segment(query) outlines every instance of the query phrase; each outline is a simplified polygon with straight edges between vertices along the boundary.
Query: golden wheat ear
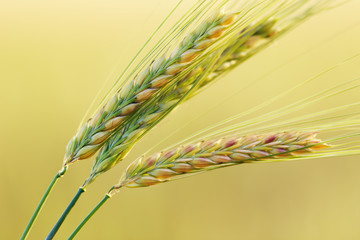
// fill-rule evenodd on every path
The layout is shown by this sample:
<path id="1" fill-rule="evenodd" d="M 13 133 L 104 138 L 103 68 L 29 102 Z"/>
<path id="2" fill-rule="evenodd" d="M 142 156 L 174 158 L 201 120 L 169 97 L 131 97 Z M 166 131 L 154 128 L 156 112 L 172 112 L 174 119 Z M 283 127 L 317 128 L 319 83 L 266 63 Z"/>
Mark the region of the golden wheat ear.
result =
<path id="1" fill-rule="evenodd" d="M 316 138 L 316 133 L 312 132 L 281 132 L 268 134 L 243 136 L 233 136 L 216 139 L 207 140 L 183 146 L 180 146 L 173 149 L 155 154 L 149 157 L 143 157 L 132 163 L 127 169 L 119 184 L 114 186 L 113 190 L 108 194 L 113 195 L 116 190 L 124 186 L 129 187 L 144 187 L 168 181 L 180 176 L 217 169 L 221 167 L 260 161 L 279 160 L 283 161 L 287 160 L 322 149 L 330 146 Z"/>
<path id="2" fill-rule="evenodd" d="M 81 159 L 85 159 L 93 155 L 106 141 L 117 128 L 130 116 L 148 100 L 174 80 L 177 75 L 191 66 L 196 58 L 215 43 L 229 27 L 233 22 L 236 14 L 226 14 L 219 13 L 202 24 L 192 33 L 187 36 L 175 49 L 168 58 L 163 56 L 157 59 L 147 68 L 141 72 L 131 81 L 117 92 L 95 115 L 91 120 L 90 118 L 69 143 L 65 155 L 65 165 Z"/>
<path id="3" fill-rule="evenodd" d="M 334 137 L 329 138 L 322 140 L 316 137 L 318 132 L 311 131 L 299 132 L 295 131 L 250 135 L 241 136 L 237 135 L 233 135 L 215 139 L 211 139 L 180 146 L 154 154 L 148 157 L 143 156 L 129 165 L 118 184 L 113 186 L 108 194 L 111 196 L 118 192 L 121 187 L 145 187 L 173 180 L 178 178 L 216 169 L 245 163 L 262 162 L 269 162 L 321 158 L 339 156 L 355 155 L 360 153 L 359 137 L 360 135 L 360 119 L 356 119 L 352 121 L 342 121 L 337 124 L 323 126 L 324 133 L 326 129 L 341 131 L 353 130 L 345 134 L 338 134 Z"/>
<path id="4" fill-rule="evenodd" d="M 203 52 L 218 42 L 226 31 L 232 24 L 237 14 L 230 13 L 226 14 L 218 13 L 208 21 L 203 22 L 197 29 L 186 37 L 171 54 L 169 58 L 164 59 L 160 62 L 154 62 L 147 73 L 143 75 L 147 78 L 144 81 L 148 82 L 149 88 L 143 91 L 150 92 L 144 99 L 143 106 L 139 106 L 139 111 L 133 114 L 110 139 L 102 149 L 96 159 L 93 169 L 91 180 L 95 178 L 96 175 L 109 169 L 122 159 L 131 148 L 134 143 L 151 127 L 175 107 L 193 86 L 194 83 L 205 76 L 196 68 L 198 65 L 197 58 L 201 56 Z"/>

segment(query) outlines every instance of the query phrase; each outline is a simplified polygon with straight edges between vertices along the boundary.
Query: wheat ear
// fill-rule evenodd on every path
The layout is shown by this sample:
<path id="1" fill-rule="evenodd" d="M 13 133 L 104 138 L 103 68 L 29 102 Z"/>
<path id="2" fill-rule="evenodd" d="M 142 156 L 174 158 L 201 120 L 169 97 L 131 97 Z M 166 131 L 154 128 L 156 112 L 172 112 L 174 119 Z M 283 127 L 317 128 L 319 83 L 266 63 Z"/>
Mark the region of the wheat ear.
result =
<path id="1" fill-rule="evenodd" d="M 217 14 L 215 18 L 210 19 L 203 24 L 193 33 L 189 34 L 173 52 L 169 58 L 161 57 L 155 61 L 147 68 L 140 73 L 124 87 L 117 92 L 94 116 L 86 122 L 68 144 L 66 151 L 64 163 L 66 165 L 73 162 L 90 157 L 99 149 L 110 136 L 126 119 L 130 115 L 145 102 L 171 82 L 177 74 L 186 69 L 200 55 L 218 39 L 233 21 L 237 14 Z"/>
<path id="2" fill-rule="evenodd" d="M 178 61 L 169 67 L 160 67 L 161 71 L 167 74 L 162 74 L 151 81 L 151 89 L 157 88 L 164 88 L 162 93 L 157 96 L 155 95 L 153 99 L 149 99 L 147 106 L 145 102 L 142 106 L 144 110 L 133 114 L 110 139 L 101 150 L 95 161 L 89 182 L 98 174 L 109 169 L 125 156 L 139 137 L 154 123 L 164 114 L 169 112 L 171 108 L 179 102 L 179 101 L 198 79 L 200 69 L 196 69 L 175 81 L 175 75 L 181 71 L 186 73 L 187 67 L 191 70 L 194 66 L 195 58 L 212 45 L 218 41 L 223 34 L 233 23 L 237 14 L 235 13 L 216 13 L 213 18 L 202 23 L 195 31 L 188 35 L 176 49 L 172 53 L 169 61 Z M 151 69 L 157 69 L 159 64 L 155 62 Z M 187 49 L 184 53 L 183 48 Z M 171 82 L 174 84 L 169 84 Z"/>
<path id="3" fill-rule="evenodd" d="M 189 174 L 211 170 L 221 167 L 226 166 L 259 161 L 280 160 L 285 160 L 328 147 L 328 145 L 316 138 L 316 133 L 312 132 L 282 132 L 278 133 L 225 138 L 203 141 L 185 146 L 180 146 L 170 150 L 153 155 L 149 157 L 143 157 L 135 161 L 128 167 L 119 184 L 114 186 L 113 190 L 109 194 L 111 195 L 118 189 L 124 186 L 129 187 L 144 187 L 168 181 L 180 175 Z"/>

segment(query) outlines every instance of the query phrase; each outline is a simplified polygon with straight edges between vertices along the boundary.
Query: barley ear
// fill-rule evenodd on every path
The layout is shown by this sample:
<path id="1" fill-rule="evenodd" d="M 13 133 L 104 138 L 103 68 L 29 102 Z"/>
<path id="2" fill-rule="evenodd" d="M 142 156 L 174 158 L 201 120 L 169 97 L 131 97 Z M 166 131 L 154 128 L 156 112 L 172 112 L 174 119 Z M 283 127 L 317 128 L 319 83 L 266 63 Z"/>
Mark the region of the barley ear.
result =
<path id="1" fill-rule="evenodd" d="M 70 141 L 71 147 L 67 148 L 65 156 L 65 164 L 69 164 L 78 160 L 85 159 L 91 156 L 107 141 L 108 137 L 112 135 L 121 124 L 124 119 L 132 114 L 142 105 L 154 95 L 167 85 L 176 75 L 191 65 L 193 61 L 207 49 L 206 47 L 196 48 L 203 41 L 211 40 L 213 44 L 228 28 L 234 20 L 234 17 L 229 17 L 217 13 L 215 18 L 208 22 L 205 31 L 201 33 L 195 31 L 188 35 L 168 59 L 162 57 L 158 59 L 140 73 L 129 83 L 115 94 L 86 125 L 84 130 L 80 129 L 76 135 L 78 141 Z M 96 141 L 92 140 L 95 134 L 100 134 L 101 138 L 96 136 Z M 226 21 L 221 21 L 226 17 Z"/>
<path id="2" fill-rule="evenodd" d="M 145 187 L 172 180 L 177 177 L 199 172 L 203 172 L 223 167 L 245 163 L 274 161 L 279 160 L 283 161 L 293 159 L 299 156 L 304 155 L 314 154 L 318 151 L 330 146 L 316 138 L 316 132 L 280 132 L 278 133 L 243 136 L 234 136 L 211 140 L 206 140 L 193 144 L 185 146 L 180 146 L 170 150 L 148 157 L 143 157 L 137 160 L 130 165 L 121 179 L 119 184 L 115 185 L 111 193 L 112 195 L 118 188 L 125 187 Z"/>
<path id="3" fill-rule="evenodd" d="M 188 35 L 176 48 L 168 59 L 161 58 L 155 61 L 153 67 L 146 70 L 147 81 L 146 81 L 148 88 L 137 94 L 135 100 L 141 103 L 149 109 L 157 108 L 159 102 L 152 99 L 167 98 L 165 100 L 180 99 L 184 93 L 190 89 L 187 87 L 192 84 L 187 84 L 187 80 L 194 82 L 197 77 L 188 76 L 178 79 L 177 76 L 181 76 L 180 72 L 186 72 L 186 70 L 194 68 L 195 60 L 197 58 L 212 45 L 216 43 L 224 33 L 231 25 L 235 18 L 235 14 L 232 13 L 223 15 L 217 13 L 216 17 L 205 24 L 206 27 L 200 31 L 196 30 Z M 137 113 L 134 113 L 127 123 L 123 127 L 123 129 L 119 131 L 107 142 L 98 155 L 92 170 L 90 183 L 97 175 L 108 170 L 124 158 L 131 147 L 147 129 L 150 123 L 154 123 L 153 118 L 154 120 L 169 109 L 162 105 L 162 110 L 155 112 L 146 112 L 143 114 L 149 117 L 142 117 L 141 124 L 137 121 L 131 121 Z M 176 84 L 182 81 L 187 85 L 180 89 Z M 117 146 L 125 146 L 129 146 L 129 150 L 121 147 L 122 152 Z M 211 41 L 206 47 L 200 43 Z M 174 91 L 166 91 L 175 85 L 175 86 Z M 226 17 L 226 24 L 221 22 Z M 163 91 L 157 95 L 154 95 L 161 90 Z M 181 90 L 180 95 L 178 94 L 177 90 Z M 150 105 L 145 105 L 147 101 Z"/>

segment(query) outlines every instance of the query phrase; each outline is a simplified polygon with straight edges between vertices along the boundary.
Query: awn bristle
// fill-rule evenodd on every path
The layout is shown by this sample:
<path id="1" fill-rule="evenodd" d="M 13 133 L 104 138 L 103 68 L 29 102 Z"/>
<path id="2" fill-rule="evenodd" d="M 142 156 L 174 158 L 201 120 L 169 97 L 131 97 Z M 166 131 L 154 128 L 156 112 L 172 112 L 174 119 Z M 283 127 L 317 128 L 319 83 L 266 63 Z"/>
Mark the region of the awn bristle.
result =
<path id="1" fill-rule="evenodd" d="M 187 36 L 181 43 L 172 53 L 169 58 L 161 57 L 155 61 L 146 69 L 140 73 L 129 83 L 122 88 L 90 119 L 79 130 L 69 143 L 66 151 L 64 163 L 66 165 L 75 161 L 88 158 L 97 152 L 107 140 L 119 127 L 123 122 L 148 100 L 171 82 L 177 74 L 188 68 L 194 60 L 219 39 L 232 23 L 236 17 L 236 13 L 226 14 L 219 14 L 205 22 L 195 31 Z"/>
<path id="2" fill-rule="evenodd" d="M 180 175 L 183 175 L 206 171 L 226 166 L 261 161 L 286 160 L 310 153 L 330 146 L 316 138 L 316 133 L 312 132 L 279 132 L 281 133 L 244 136 L 240 137 L 230 137 L 213 140 L 202 141 L 197 143 L 184 146 L 177 147 L 171 150 L 155 154 L 149 157 L 142 157 L 134 162 L 128 167 L 119 184 L 115 185 L 111 193 L 124 186 L 129 187 L 145 187 L 171 180 Z"/>
<path id="3" fill-rule="evenodd" d="M 274 27 L 277 21 L 273 19 L 264 22 L 255 27 L 250 26 L 244 29 L 238 34 L 239 38 L 231 45 L 224 50 L 219 58 L 217 62 L 216 67 L 212 73 L 204 79 L 198 87 L 199 89 L 210 83 L 214 82 L 215 79 L 221 75 L 237 66 L 244 61 L 261 50 L 264 47 L 270 44 L 272 40 L 276 38 L 279 32 L 286 31 L 284 30 L 279 30 Z M 203 68 L 206 69 L 205 65 Z M 244 34 L 242 33 L 247 32 Z"/>

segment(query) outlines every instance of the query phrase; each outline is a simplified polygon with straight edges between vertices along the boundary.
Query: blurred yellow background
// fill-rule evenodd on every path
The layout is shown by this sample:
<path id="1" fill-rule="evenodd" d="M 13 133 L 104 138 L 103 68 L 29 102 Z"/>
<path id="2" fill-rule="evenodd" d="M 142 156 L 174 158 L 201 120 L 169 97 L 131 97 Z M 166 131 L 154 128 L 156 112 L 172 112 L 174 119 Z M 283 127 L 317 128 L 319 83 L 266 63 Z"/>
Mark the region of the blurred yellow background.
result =
<path id="1" fill-rule="evenodd" d="M 0 239 L 18 239 L 51 179 L 61 166 L 65 146 L 74 133 L 92 100 L 105 80 L 110 79 L 104 89 L 109 87 L 119 73 L 175 4 L 177 0 L 85 1 L 3 0 L 0 4 L 0 76 L 1 82 L 0 95 L 2 114 L 0 128 L 1 133 L 0 216 Z M 223 169 L 185 179 L 148 188 L 126 189 L 108 202 L 80 232 L 77 239 L 182 239 L 213 240 L 217 239 L 276 240 L 360 240 L 360 190 L 359 157 L 342 157 L 285 163 L 251 164 Z M 154 150 L 169 146 L 203 128 L 256 105 L 360 52 L 360 1 L 353 0 L 348 4 L 317 15 L 239 67 L 220 81 L 178 109 L 140 141 L 124 162 L 99 178 L 87 190 L 59 232 L 55 239 L 66 239 L 77 225 L 118 179 L 126 165 L 155 144 L 161 142 Z M 72 165 L 65 177 L 59 181 L 32 230 L 29 239 L 44 239 L 90 171 L 92 159 Z M 301 98 L 342 81 L 360 76 L 359 59 L 355 58 L 296 94 Z M 317 107 L 324 109 L 332 105 L 358 101 L 360 90 Z M 294 96 L 273 104 L 272 109 L 293 102 Z M 193 1 L 186 1 L 177 13 L 179 17 Z M 239 89 L 260 78 L 262 79 L 238 94 Z M 174 132 L 184 125 L 180 132 Z M 319 109 L 306 109 L 311 112 Z"/>

